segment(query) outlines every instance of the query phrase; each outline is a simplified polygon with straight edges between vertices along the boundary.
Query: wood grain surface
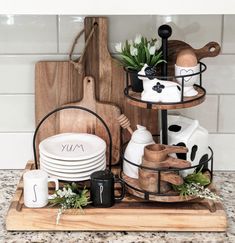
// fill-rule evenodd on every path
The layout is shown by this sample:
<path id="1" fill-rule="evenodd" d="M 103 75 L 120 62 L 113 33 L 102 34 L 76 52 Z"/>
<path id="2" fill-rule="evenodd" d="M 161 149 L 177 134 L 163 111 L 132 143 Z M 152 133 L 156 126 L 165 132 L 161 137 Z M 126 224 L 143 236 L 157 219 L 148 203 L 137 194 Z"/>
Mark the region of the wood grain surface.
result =
<path id="1" fill-rule="evenodd" d="M 78 102 L 70 103 L 68 105 L 85 107 L 98 114 L 102 118 L 103 118 L 108 127 L 110 131 L 112 136 L 113 148 L 112 153 L 113 163 L 119 160 L 119 155 L 121 147 L 120 140 L 121 135 L 120 130 L 120 126 L 118 122 L 118 117 L 120 116 L 121 112 L 119 107 L 110 103 L 106 102 L 101 102 L 96 100 L 95 87 L 95 80 L 91 77 L 85 77 L 83 81 L 83 95 L 82 99 Z M 104 127 L 102 123 L 94 116 L 89 113 L 79 110 L 62 110 L 59 114 L 59 119 L 60 129 L 59 127 L 60 132 L 82 132 L 95 134 L 102 138 L 106 141 L 107 147 L 109 147 L 109 140 L 107 132 Z M 109 155 L 109 151 L 107 148 L 106 157 L 108 161 Z"/>
<path id="2" fill-rule="evenodd" d="M 23 203 L 23 198 L 22 177 L 12 200 L 6 219 L 6 228 L 10 231 L 82 231 L 124 231 L 183 231 L 226 231 L 227 227 L 227 222 L 226 215 L 221 202 L 211 203 L 208 201 L 202 200 L 192 201 L 184 203 L 161 203 L 148 201 L 131 196 L 127 194 L 123 201 L 110 208 L 100 208 L 88 207 L 84 209 L 84 214 L 81 214 L 79 210 L 69 210 L 61 216 L 60 223 L 56 225 L 56 219 L 58 208 L 50 208 L 46 207 L 36 209 L 26 208 Z M 25 170 L 33 169 L 34 161 L 29 161 Z"/>
<path id="3" fill-rule="evenodd" d="M 90 31 L 94 24 L 98 24 L 97 32 L 95 32 L 88 49 L 86 53 L 85 64 L 85 71 L 86 75 L 89 75 L 94 77 L 97 83 L 96 96 L 98 100 L 112 102 L 116 104 L 120 107 L 122 111 L 130 120 L 131 125 L 134 130 L 136 129 L 136 125 L 139 124 L 145 126 L 154 134 L 158 133 L 158 116 L 157 112 L 149 110 L 142 109 L 138 107 L 134 107 L 129 105 L 126 100 L 124 95 L 125 81 L 125 73 L 123 68 L 117 60 L 110 55 L 108 48 L 108 19 L 103 17 L 96 17 L 92 18 L 88 17 L 89 18 L 85 18 L 85 35 L 88 36 Z M 128 131 L 124 131 L 124 142 L 131 137 Z"/>
<path id="4" fill-rule="evenodd" d="M 35 120 L 37 125 L 44 116 L 51 111 L 67 103 L 73 102 L 77 100 L 82 97 L 82 81 L 84 76 L 83 72 L 79 74 L 72 64 L 67 61 L 42 61 L 37 63 L 36 62 L 35 71 Z M 37 144 L 44 139 L 48 137 L 56 134 L 60 132 L 59 127 L 58 113 L 56 113 L 47 119 L 40 129 L 37 138 Z"/>

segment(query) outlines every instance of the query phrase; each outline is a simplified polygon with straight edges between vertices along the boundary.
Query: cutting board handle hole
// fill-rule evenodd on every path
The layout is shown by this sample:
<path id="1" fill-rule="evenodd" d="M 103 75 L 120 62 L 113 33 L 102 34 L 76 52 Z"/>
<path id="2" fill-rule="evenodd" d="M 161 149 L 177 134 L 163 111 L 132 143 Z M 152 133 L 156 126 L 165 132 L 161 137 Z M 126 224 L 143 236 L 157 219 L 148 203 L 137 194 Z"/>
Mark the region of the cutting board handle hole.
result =
<path id="1" fill-rule="evenodd" d="M 213 46 L 209 48 L 210 53 L 211 52 L 213 52 L 217 49 Z"/>
<path id="2" fill-rule="evenodd" d="M 98 23 L 96 22 L 95 21 L 94 26 L 98 26 Z"/>

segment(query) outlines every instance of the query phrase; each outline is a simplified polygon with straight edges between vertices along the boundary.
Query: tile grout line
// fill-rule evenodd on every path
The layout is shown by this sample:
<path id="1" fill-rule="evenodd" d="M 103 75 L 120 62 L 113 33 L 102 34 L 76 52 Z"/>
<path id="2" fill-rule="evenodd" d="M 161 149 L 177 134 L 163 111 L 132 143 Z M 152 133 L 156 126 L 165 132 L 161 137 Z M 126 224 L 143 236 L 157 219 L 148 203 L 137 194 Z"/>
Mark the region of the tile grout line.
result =
<path id="1" fill-rule="evenodd" d="M 221 54 L 223 54 L 223 50 L 224 42 L 223 44 L 224 40 L 224 15 L 222 15 L 221 24 Z"/>
<path id="2" fill-rule="evenodd" d="M 60 48 L 59 38 L 60 32 L 60 26 L 59 21 L 60 23 L 60 19 L 59 15 L 56 15 L 56 23 L 57 27 L 56 25 L 57 33 L 57 54 L 59 54 Z"/>
<path id="3" fill-rule="evenodd" d="M 219 128 L 220 118 L 219 120 L 220 114 L 220 93 L 218 96 L 217 107 L 218 105 L 217 110 L 217 133 L 219 133 Z"/>
<path id="4" fill-rule="evenodd" d="M 18 96 L 16 95 L 21 96 L 28 96 L 26 95 L 30 96 L 34 96 L 36 94 L 34 93 L 0 93 L 0 96 Z"/>
<path id="5" fill-rule="evenodd" d="M 10 134 L 8 135 L 13 134 L 25 134 L 25 133 L 29 134 L 33 134 L 35 132 L 33 131 L 0 131 L 0 134 Z"/>

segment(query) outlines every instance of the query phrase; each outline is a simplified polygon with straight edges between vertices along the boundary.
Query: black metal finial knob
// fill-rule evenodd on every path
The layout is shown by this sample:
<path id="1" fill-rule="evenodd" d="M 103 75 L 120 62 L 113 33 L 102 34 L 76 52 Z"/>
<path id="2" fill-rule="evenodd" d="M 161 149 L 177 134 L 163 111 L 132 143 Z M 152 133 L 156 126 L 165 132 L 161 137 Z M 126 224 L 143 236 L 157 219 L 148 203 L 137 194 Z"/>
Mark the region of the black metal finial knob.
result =
<path id="1" fill-rule="evenodd" d="M 168 25 L 164 24 L 166 25 L 161 25 L 158 30 L 158 34 L 161 38 L 166 39 L 170 37 L 172 33 L 172 28 Z"/>

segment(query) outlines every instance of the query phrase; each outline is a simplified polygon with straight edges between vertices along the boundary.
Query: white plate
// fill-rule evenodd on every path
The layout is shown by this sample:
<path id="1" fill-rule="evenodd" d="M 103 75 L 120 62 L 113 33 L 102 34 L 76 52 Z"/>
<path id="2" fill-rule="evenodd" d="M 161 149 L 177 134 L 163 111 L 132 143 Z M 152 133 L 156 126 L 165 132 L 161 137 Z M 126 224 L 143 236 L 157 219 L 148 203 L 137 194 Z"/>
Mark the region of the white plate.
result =
<path id="1" fill-rule="evenodd" d="M 84 177 L 75 178 L 71 178 L 59 176 L 57 176 L 47 172 L 49 176 L 50 177 L 55 178 L 59 180 L 68 181 L 76 182 L 77 181 L 82 181 L 89 180 L 90 178 L 90 176 Z"/>
<path id="2" fill-rule="evenodd" d="M 68 181 L 75 181 L 73 182 L 78 181 L 82 181 L 89 180 L 90 178 L 90 174 L 89 176 L 81 177 L 77 177 L 71 178 L 73 177 L 59 176 L 52 174 L 54 173 L 47 172 L 50 177 L 55 178 L 59 180 Z M 101 169 L 104 170 L 105 170 L 105 168 Z"/>
<path id="3" fill-rule="evenodd" d="M 94 164 L 98 161 L 105 158 L 106 159 L 105 151 L 99 155 L 90 159 L 85 160 L 73 161 L 68 161 L 52 159 L 46 156 L 41 153 L 40 154 L 40 158 L 47 162 L 48 163 L 58 166 L 70 167 L 71 166 L 84 167 L 89 166 Z"/>
<path id="4" fill-rule="evenodd" d="M 60 167 L 54 166 L 54 165 L 47 162 L 41 159 L 40 160 L 40 165 L 41 165 L 47 169 L 53 170 L 53 171 L 69 173 L 74 173 L 78 172 L 79 173 L 93 170 L 102 165 L 105 165 L 106 163 L 106 161 L 103 157 L 103 159 L 98 161 L 93 165 L 86 167 L 82 167 L 84 168 L 73 166 L 74 167 L 69 166 L 65 167 L 66 166 L 58 166 Z"/>
<path id="5" fill-rule="evenodd" d="M 106 165 L 102 164 L 104 165 L 99 166 L 95 169 L 93 169 L 89 171 L 78 173 L 72 173 L 58 172 L 51 169 L 48 169 L 42 165 L 41 166 L 40 168 L 45 171 L 56 176 L 71 178 L 81 178 L 89 176 L 94 172 L 100 170 L 102 170 L 106 168 Z"/>
<path id="6" fill-rule="evenodd" d="M 82 160 L 89 159 L 93 157 L 97 156 L 106 150 L 106 144 L 104 140 L 97 136 L 92 134 L 84 133 L 63 133 L 44 139 L 39 145 L 39 151 L 43 154 L 53 159 L 66 160 Z"/>

